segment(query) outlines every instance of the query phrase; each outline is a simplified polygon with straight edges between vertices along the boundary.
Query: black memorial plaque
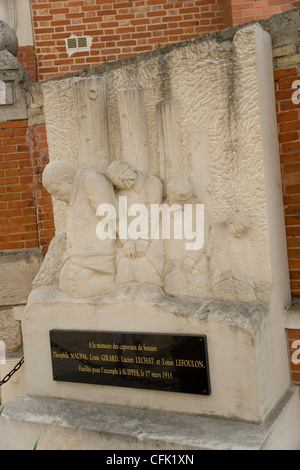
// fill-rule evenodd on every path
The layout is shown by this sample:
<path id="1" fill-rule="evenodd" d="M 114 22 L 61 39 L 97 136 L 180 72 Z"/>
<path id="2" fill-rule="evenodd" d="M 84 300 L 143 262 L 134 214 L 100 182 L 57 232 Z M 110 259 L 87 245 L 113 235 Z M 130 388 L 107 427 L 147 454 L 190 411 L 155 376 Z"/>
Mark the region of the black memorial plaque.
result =
<path id="1" fill-rule="evenodd" d="M 206 335 L 184 335 L 156 334 L 60 330 L 50 330 L 50 338 L 53 374 L 53 379 L 59 381 L 73 382 L 136 388 L 206 395 L 211 394 Z"/>

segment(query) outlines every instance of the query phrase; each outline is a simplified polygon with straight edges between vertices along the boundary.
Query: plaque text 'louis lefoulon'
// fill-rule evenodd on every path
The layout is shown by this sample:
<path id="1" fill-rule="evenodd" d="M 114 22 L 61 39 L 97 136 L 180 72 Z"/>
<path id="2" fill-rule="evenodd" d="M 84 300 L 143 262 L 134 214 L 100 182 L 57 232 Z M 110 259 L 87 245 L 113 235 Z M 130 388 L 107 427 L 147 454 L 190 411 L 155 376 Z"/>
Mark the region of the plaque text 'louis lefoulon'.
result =
<path id="1" fill-rule="evenodd" d="M 73 382 L 168 391 L 206 395 L 210 395 L 209 367 L 208 363 L 207 340 L 205 335 L 183 335 L 105 332 L 62 330 L 50 330 L 50 338 L 53 373 L 53 380 Z"/>

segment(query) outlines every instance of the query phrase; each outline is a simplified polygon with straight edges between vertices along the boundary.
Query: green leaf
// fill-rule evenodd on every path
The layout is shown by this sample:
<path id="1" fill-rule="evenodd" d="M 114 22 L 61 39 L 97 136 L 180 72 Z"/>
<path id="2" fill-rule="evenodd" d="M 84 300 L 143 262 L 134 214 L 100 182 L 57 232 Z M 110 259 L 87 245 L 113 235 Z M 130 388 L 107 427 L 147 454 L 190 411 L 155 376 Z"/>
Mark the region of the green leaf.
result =
<path id="1" fill-rule="evenodd" d="M 40 434 L 35 443 L 33 450 L 36 450 L 38 442 L 41 436 L 41 434 Z"/>
<path id="2" fill-rule="evenodd" d="M 0 409 L 0 417 L 3 411 L 4 407 L 3 405 Z"/>

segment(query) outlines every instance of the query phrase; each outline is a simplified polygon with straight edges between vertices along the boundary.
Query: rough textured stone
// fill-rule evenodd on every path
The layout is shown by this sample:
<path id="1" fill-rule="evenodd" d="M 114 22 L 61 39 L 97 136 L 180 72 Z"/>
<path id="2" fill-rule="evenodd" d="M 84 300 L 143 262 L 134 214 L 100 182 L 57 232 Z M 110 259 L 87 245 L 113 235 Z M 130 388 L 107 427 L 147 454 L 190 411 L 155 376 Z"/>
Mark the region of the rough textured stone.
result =
<path id="1" fill-rule="evenodd" d="M 5 343 L 5 347 L 6 353 L 9 353 L 18 350 L 22 345 L 21 325 L 20 322 L 15 320 L 13 316 L 13 308 L 0 308 L 0 341 L 3 341 Z"/>
<path id="2" fill-rule="evenodd" d="M 245 212 L 251 221 L 243 237 L 233 237 L 228 250 L 234 252 L 234 260 L 243 259 L 239 266 L 209 266 L 209 270 L 218 271 L 221 277 L 225 276 L 227 285 L 222 289 L 209 289 L 204 286 L 196 297 L 219 299 L 269 301 L 272 279 L 269 245 L 271 233 L 268 224 L 268 211 L 275 200 L 273 196 L 268 200 L 269 189 L 272 185 L 267 178 L 280 178 L 278 149 L 276 145 L 276 116 L 268 111 L 268 119 L 261 118 L 267 99 L 275 109 L 274 95 L 261 92 L 266 85 L 258 82 L 265 79 L 265 57 L 258 59 L 264 44 L 271 56 L 270 38 L 257 23 L 235 31 L 234 37 L 228 38 L 225 32 L 185 43 L 177 47 L 166 48 L 163 53 L 146 54 L 126 62 L 116 64 L 108 69 L 93 69 L 87 78 L 68 78 L 43 83 L 44 104 L 50 159 L 67 162 L 76 170 L 86 164 L 86 169 L 106 167 L 108 160 L 129 162 L 135 169 L 161 177 L 165 196 L 169 180 L 180 175 L 189 180 L 198 203 L 204 203 L 209 226 L 221 224 L 234 212 Z M 86 163 L 81 148 L 81 134 L 77 131 L 87 121 L 93 128 L 92 134 L 98 135 L 100 129 L 108 127 L 108 134 L 101 131 L 109 140 L 109 153 L 95 154 L 93 164 L 90 150 Z M 67 231 L 66 204 L 54 198 L 54 214 L 57 233 Z M 108 111 L 100 116 L 89 103 L 99 95 L 104 98 Z M 268 158 L 277 151 L 277 158 L 272 157 L 273 172 L 265 172 L 264 158 Z M 283 206 L 278 192 L 276 203 L 279 223 L 283 222 Z M 274 134 L 274 140 L 268 140 L 269 144 L 274 141 L 273 150 L 266 150 L 267 134 Z M 277 233 L 285 240 L 284 223 Z M 268 57 L 268 73 L 272 74 L 272 58 Z M 203 272 L 206 264 L 204 255 L 201 260 Z M 218 256 L 217 264 L 222 264 L 223 256 Z M 176 280 L 168 291 L 173 294 Z M 222 240 L 219 229 L 218 243 Z M 103 115 L 107 120 L 103 128 Z M 279 272 L 277 268 L 273 270 L 276 276 Z"/>
<path id="3" fill-rule="evenodd" d="M 18 40 L 16 34 L 8 24 L 1 20 L 0 21 L 0 51 L 5 50 L 9 51 L 12 55 L 16 56 L 18 52 Z"/>
<path id="4" fill-rule="evenodd" d="M 295 44 L 290 44 L 290 45 L 277 48 L 273 49 L 273 58 L 280 57 L 288 55 L 293 54 L 296 52 L 296 48 Z"/>
<path id="5" fill-rule="evenodd" d="M 42 265 L 43 255 L 39 249 L 29 249 L 27 250 L 21 250 L 0 252 L 1 267 L 0 282 L 1 286 L 0 299 L 0 305 L 9 305 L 25 304 L 32 287 L 32 281 Z"/>
<path id="6" fill-rule="evenodd" d="M 12 54 L 6 49 L 0 51 L 0 99 L 1 121 L 3 121 L 27 119 L 28 114 L 26 96 L 25 91 L 31 83 L 31 79 L 29 74 L 26 70 Z"/>
<path id="7" fill-rule="evenodd" d="M 288 450 L 296 450 L 300 449 L 299 422 L 300 408 L 292 408 L 298 399 L 299 391 L 290 388 L 263 425 L 204 417 L 196 417 L 174 413 L 165 413 L 134 409 L 129 407 L 116 407 L 74 402 L 48 398 L 20 397 L 5 406 L 0 422 L 0 449 L 25 450 L 32 450 L 36 439 L 40 435 L 37 450 L 133 450 L 138 458 L 137 450 Z M 158 455 L 153 455 L 153 463 L 157 462 Z M 283 424 L 288 418 L 289 428 Z"/>
<path id="8" fill-rule="evenodd" d="M 279 57 L 275 59 L 276 61 L 275 66 L 276 64 L 276 68 L 285 68 L 289 66 L 296 65 L 298 65 L 300 62 L 300 54 L 296 54 L 294 55 L 283 57 Z"/>

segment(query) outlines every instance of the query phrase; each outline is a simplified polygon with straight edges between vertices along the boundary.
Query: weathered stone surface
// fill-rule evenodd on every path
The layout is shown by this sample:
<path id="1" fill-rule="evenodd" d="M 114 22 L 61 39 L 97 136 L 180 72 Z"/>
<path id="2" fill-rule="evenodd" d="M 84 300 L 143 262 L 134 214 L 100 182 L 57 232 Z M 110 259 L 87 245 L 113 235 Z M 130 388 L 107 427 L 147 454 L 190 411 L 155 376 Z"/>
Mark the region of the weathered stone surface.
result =
<path id="1" fill-rule="evenodd" d="M 135 450 L 186 450 L 300 450 L 299 421 L 300 412 L 299 401 L 299 391 L 291 388 L 277 405 L 265 424 L 261 425 L 217 418 L 197 417 L 175 413 L 164 413 L 125 407 L 117 407 L 74 402 L 60 399 L 31 397 L 20 397 L 5 406 L 0 423 L 0 450 L 32 450 L 38 435 L 40 435 L 37 450 Z M 162 454 L 161 459 L 167 458 L 166 463 L 184 463 L 179 457 Z M 190 457 L 194 459 L 193 464 L 200 463 L 201 456 L 190 452 Z M 159 454 L 153 454 L 151 464 L 158 464 Z M 144 459 L 135 451 L 136 458 Z M 185 462 L 185 451 L 181 455 Z M 285 420 L 290 426 L 285 426 Z M 119 457 L 117 451 L 115 457 Z"/>
<path id="2" fill-rule="evenodd" d="M 26 93 L 25 92 L 31 83 L 31 79 L 27 71 L 7 49 L 0 51 L 0 107 L 1 115 L 0 120 L 5 121 L 23 119 L 27 119 L 28 114 L 27 109 Z"/>
<path id="3" fill-rule="evenodd" d="M 0 253 L 0 261 L 1 265 L 0 282 L 1 287 L 0 296 L 0 305 L 10 305 L 25 304 L 32 287 L 32 281 L 40 268 L 43 260 L 43 255 L 39 249 L 30 249 L 28 250 L 8 251 Z"/>
<path id="4" fill-rule="evenodd" d="M 92 299 L 75 299 L 58 289 L 55 285 L 33 289 L 22 320 L 26 373 L 28 382 L 27 391 L 28 395 L 68 397 L 75 400 L 134 406 L 145 408 L 194 414 L 211 414 L 215 416 L 225 416 L 261 422 L 270 410 L 270 396 L 261 404 L 260 390 L 265 371 L 269 368 L 270 353 L 265 353 L 264 344 L 266 336 L 270 339 L 269 332 L 264 330 L 269 315 L 265 305 L 253 302 L 215 302 L 184 298 L 180 299 L 166 295 L 160 286 L 146 284 L 128 283 L 119 287 L 113 292 L 105 296 Z M 65 329 L 95 331 L 138 332 L 150 332 L 174 334 L 206 334 L 208 339 L 208 350 L 212 393 L 209 397 L 192 395 L 187 399 L 180 393 L 93 385 L 57 382 L 53 380 L 51 360 L 49 352 L 49 333 L 50 329 Z M 260 358 L 259 366 L 257 362 L 257 354 Z"/>
<path id="5" fill-rule="evenodd" d="M 4 21 L 0 20 L 0 51 L 5 50 L 6 50 L 12 54 L 12 55 L 16 56 L 18 52 L 18 40 L 16 35 L 12 28 L 6 23 Z"/>
<path id="6" fill-rule="evenodd" d="M 43 262 L 41 267 L 34 278 L 32 284 L 33 288 L 54 284 L 58 284 L 61 270 L 63 266 L 64 260 L 64 254 L 67 248 L 67 238 L 66 233 L 61 233 L 56 236 L 51 241 Z"/>
<path id="7" fill-rule="evenodd" d="M 86 78 L 73 77 L 44 83 L 43 88 L 50 159 L 68 162 L 75 170 L 85 164 L 80 134 L 75 130 L 94 120 L 94 134 L 101 120 L 92 109 L 89 89 L 95 88 L 93 98 L 102 96 L 102 106 L 107 106 L 107 130 L 104 141 L 104 149 L 109 144 L 109 152 L 94 154 L 94 168 L 106 167 L 108 161 L 125 161 L 137 169 L 161 178 L 165 198 L 169 181 L 179 175 L 190 181 L 196 202 L 205 204 L 205 217 L 210 227 L 224 223 L 231 213 L 245 213 L 249 219 L 249 227 L 239 239 L 230 244 L 235 253 L 243 252 L 243 268 L 235 266 L 214 266 L 225 278 L 223 299 L 244 300 L 243 293 L 249 291 L 246 298 L 269 302 L 272 289 L 272 273 L 282 279 L 270 256 L 270 242 L 273 232 L 268 225 L 268 211 L 276 204 L 281 227 L 276 233 L 282 238 L 277 253 L 286 251 L 281 194 L 269 196 L 272 185 L 268 180 L 280 178 L 274 97 L 272 90 L 267 94 L 262 91 L 266 85 L 265 52 L 259 52 L 269 49 L 268 73 L 272 74 L 272 63 L 270 37 L 256 24 L 236 29 L 234 37 L 220 41 L 214 35 L 167 49 L 164 54 L 150 54 L 117 66 L 98 76 L 97 69 Z M 57 233 L 66 231 L 66 206 L 60 201 L 54 200 L 54 210 Z M 213 289 L 204 282 L 197 296 L 222 300 L 222 289 Z M 265 161 L 272 159 L 273 170 L 269 173 L 265 171 Z M 280 269 L 288 273 L 286 261 L 280 261 Z M 274 107 L 268 114 L 268 119 L 261 117 L 269 106 Z M 91 168 L 91 158 L 86 159 L 86 169 Z M 101 90 L 105 82 L 105 92 L 99 94 L 97 79 Z M 274 140 L 267 139 L 267 134 L 274 134 Z M 222 263 L 222 256 L 218 256 L 217 264 Z M 284 288 L 287 296 L 288 288 L 287 282 Z M 202 263 L 207 263 L 203 256 Z"/>
<path id="8" fill-rule="evenodd" d="M 0 341 L 3 341 L 5 345 L 5 350 L 6 354 L 19 349 L 22 345 L 21 325 L 20 322 L 15 320 L 13 316 L 13 308 L 0 308 Z"/>
<path id="9" fill-rule="evenodd" d="M 103 201 L 115 208 L 116 200 L 112 184 L 104 174 L 87 170 L 74 170 L 68 163 L 56 161 L 48 164 L 43 174 L 43 183 L 47 190 L 57 199 L 66 203 L 68 207 L 67 222 L 67 240 L 62 269 L 60 273 L 59 282 L 60 289 L 69 293 L 74 298 L 89 298 L 105 294 L 112 291 L 115 286 L 115 260 L 116 240 L 102 240 L 97 237 L 96 230 L 98 220 L 96 215 L 99 201 Z M 56 256 L 54 249 L 52 253 Z"/>
<path id="10" fill-rule="evenodd" d="M 42 91 L 42 87 L 40 82 L 33 82 L 28 88 L 26 95 L 28 110 L 28 125 L 31 126 L 42 123 L 45 121 L 43 105 L 44 105 L 44 100 Z"/>
<path id="11" fill-rule="evenodd" d="M 296 52 L 296 48 L 295 44 L 291 44 L 289 45 L 276 48 L 273 49 L 273 58 L 280 57 L 293 54 Z"/>
<path id="12" fill-rule="evenodd" d="M 294 66 L 299 64 L 300 62 L 300 54 L 294 54 L 294 55 L 282 57 L 277 57 L 275 60 L 276 69 L 277 68 L 285 68 L 289 66 Z"/>

